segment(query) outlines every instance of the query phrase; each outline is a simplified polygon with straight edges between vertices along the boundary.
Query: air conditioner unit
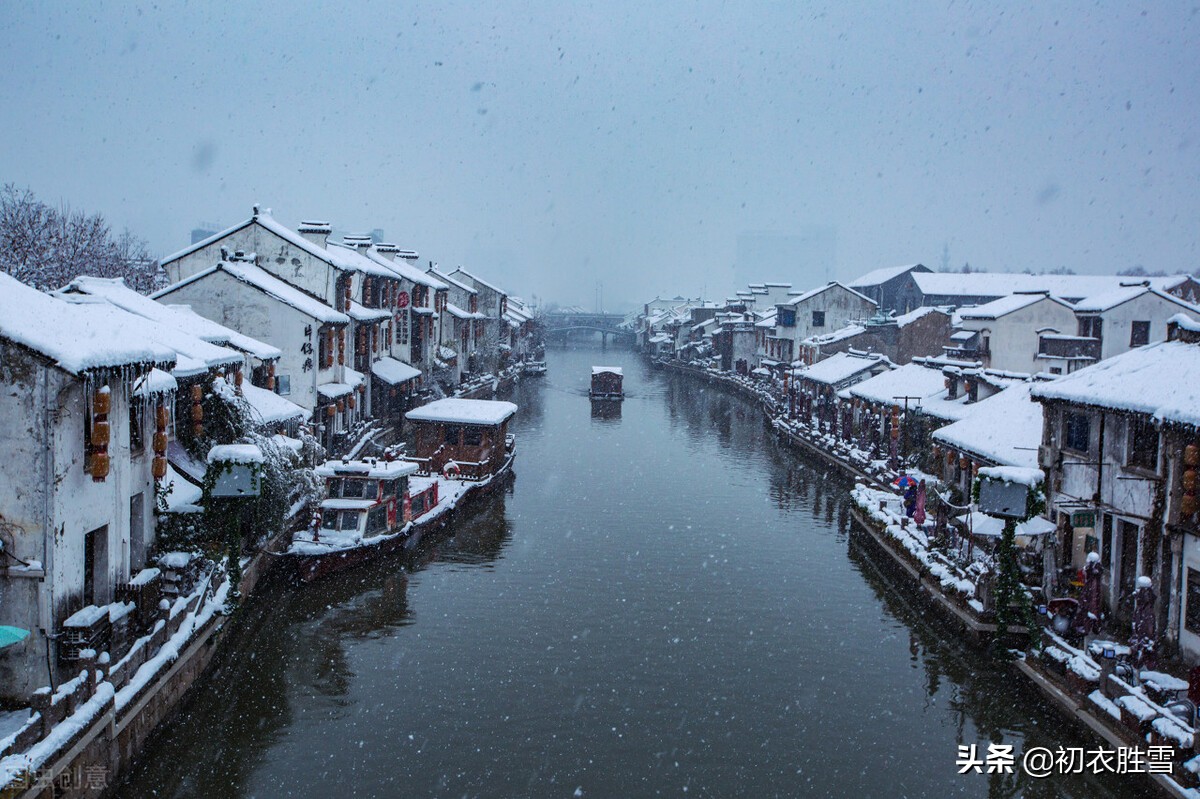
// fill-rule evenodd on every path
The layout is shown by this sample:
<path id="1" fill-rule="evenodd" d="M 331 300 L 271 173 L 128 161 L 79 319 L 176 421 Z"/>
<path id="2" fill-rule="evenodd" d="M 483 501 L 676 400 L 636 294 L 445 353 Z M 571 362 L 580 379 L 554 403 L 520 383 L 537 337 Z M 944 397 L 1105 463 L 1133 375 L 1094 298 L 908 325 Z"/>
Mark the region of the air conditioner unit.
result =
<path id="1" fill-rule="evenodd" d="M 1038 447 L 1038 463 L 1041 468 L 1049 468 L 1053 467 L 1055 462 L 1053 446 L 1043 444 Z"/>

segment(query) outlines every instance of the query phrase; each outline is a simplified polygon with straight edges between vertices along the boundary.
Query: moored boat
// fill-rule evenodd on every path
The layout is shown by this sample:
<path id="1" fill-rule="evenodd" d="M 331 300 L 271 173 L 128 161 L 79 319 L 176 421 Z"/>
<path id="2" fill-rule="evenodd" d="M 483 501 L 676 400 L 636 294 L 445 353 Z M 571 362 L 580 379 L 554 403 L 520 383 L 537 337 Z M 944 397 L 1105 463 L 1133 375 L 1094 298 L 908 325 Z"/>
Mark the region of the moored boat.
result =
<path id="1" fill-rule="evenodd" d="M 396 550 L 414 546 L 426 529 L 442 526 L 469 496 L 485 494 L 511 472 L 516 440 L 507 431 L 507 422 L 518 409 L 513 403 L 455 398 L 438 401 L 411 411 L 406 416 L 415 428 L 416 455 L 399 459 L 329 460 L 315 471 L 325 481 L 326 493 L 312 526 L 295 534 L 285 556 L 294 562 L 298 576 L 305 582 Z"/>

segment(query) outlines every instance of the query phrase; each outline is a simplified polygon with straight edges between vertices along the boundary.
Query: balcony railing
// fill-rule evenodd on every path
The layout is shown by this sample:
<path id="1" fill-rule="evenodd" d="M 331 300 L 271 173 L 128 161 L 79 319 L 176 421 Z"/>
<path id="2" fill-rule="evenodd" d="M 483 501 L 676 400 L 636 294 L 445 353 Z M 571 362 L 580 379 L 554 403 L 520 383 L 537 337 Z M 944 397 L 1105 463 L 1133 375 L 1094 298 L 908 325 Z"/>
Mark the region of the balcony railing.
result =
<path id="1" fill-rule="evenodd" d="M 1050 358 L 1058 358 L 1074 360 L 1099 360 L 1101 351 L 1101 340 L 1094 338 L 1054 334 L 1052 335 L 1045 334 L 1039 337 L 1039 356 Z"/>

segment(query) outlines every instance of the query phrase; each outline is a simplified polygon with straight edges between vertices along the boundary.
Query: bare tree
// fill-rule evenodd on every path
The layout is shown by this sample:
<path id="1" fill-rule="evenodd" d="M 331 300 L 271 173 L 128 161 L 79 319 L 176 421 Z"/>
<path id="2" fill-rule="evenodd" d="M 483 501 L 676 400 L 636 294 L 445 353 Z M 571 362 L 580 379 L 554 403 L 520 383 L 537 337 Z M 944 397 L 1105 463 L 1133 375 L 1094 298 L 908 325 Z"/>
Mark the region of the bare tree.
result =
<path id="1" fill-rule="evenodd" d="M 157 268 L 145 241 L 126 230 L 115 237 L 101 213 L 89 215 L 65 205 L 55 208 L 39 201 L 29 189 L 18 189 L 14 184 L 6 184 L 0 191 L 0 270 L 23 282 L 43 290 L 58 288 L 83 274 L 105 277 L 122 277 L 133 290 L 146 292 L 154 288 Z"/>

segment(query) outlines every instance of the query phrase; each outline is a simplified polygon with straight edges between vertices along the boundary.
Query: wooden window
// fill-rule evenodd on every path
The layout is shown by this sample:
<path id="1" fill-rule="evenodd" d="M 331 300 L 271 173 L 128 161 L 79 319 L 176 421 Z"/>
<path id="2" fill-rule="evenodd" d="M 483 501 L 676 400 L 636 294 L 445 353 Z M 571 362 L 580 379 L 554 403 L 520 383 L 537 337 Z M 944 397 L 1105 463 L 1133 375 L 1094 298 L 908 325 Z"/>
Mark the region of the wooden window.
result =
<path id="1" fill-rule="evenodd" d="M 130 449 L 133 454 L 142 452 L 144 448 L 144 435 L 143 430 L 145 405 L 139 398 L 130 396 L 129 408 Z"/>
<path id="2" fill-rule="evenodd" d="M 1200 635 L 1200 571 L 1188 567 L 1186 580 L 1187 584 L 1186 597 L 1185 628 L 1193 634 Z"/>
<path id="3" fill-rule="evenodd" d="M 1132 321 L 1131 326 L 1130 348 L 1134 348 L 1144 346 L 1149 343 L 1150 335 L 1150 321 Z"/>
<path id="4" fill-rule="evenodd" d="M 1129 420 L 1126 427 L 1127 431 L 1126 442 L 1126 465 L 1153 471 L 1158 469 L 1158 452 L 1159 436 L 1158 431 L 1148 419 L 1135 418 Z"/>
<path id="5" fill-rule="evenodd" d="M 812 313 L 812 327 L 825 327 L 825 311 L 814 310 Z"/>
<path id="6" fill-rule="evenodd" d="M 1085 453 L 1090 451 L 1090 419 L 1088 415 L 1083 413 L 1069 412 L 1065 416 L 1065 429 L 1063 446 L 1074 451 Z"/>

